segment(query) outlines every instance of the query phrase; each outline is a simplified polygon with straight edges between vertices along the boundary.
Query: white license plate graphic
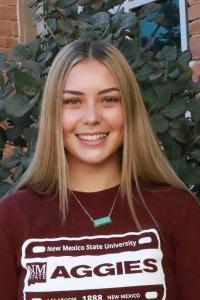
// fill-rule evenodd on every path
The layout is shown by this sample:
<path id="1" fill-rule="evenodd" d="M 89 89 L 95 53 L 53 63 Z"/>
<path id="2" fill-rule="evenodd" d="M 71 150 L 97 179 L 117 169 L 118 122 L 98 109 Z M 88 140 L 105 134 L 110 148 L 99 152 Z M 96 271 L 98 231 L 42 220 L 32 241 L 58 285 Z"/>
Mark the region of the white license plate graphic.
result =
<path id="1" fill-rule="evenodd" d="M 138 233 L 134 232 L 118 235 L 108 235 L 74 238 L 68 238 L 64 237 L 51 239 L 29 239 L 23 244 L 22 251 L 22 265 L 26 271 L 26 275 L 24 281 L 24 300 L 92 300 L 133 299 L 147 300 L 145 299 L 166 300 L 166 294 L 165 279 L 161 263 L 163 255 L 160 246 L 160 241 L 158 233 L 154 228 L 150 230 L 144 230 Z"/>

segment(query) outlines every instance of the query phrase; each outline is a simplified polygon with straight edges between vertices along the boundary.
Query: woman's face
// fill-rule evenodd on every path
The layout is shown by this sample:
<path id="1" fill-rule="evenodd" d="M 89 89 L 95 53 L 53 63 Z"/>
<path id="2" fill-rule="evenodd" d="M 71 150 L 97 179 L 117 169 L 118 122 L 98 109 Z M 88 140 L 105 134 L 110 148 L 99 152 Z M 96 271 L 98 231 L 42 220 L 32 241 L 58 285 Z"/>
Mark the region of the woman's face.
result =
<path id="1" fill-rule="evenodd" d="M 93 59 L 87 59 L 75 65 L 70 71 L 64 86 L 63 107 L 63 112 L 62 119 L 64 144 L 67 151 L 68 160 L 83 162 L 89 164 L 97 164 L 105 162 L 107 160 L 120 161 L 119 149 L 123 141 L 123 130 L 124 124 L 120 92 L 113 76 L 106 66 Z"/>

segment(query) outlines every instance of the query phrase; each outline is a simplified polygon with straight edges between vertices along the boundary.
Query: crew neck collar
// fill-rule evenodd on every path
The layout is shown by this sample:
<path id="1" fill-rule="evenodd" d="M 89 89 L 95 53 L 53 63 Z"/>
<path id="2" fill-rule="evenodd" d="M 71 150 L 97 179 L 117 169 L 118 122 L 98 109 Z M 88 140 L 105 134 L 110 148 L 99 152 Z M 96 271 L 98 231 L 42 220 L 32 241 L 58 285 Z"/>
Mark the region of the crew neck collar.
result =
<path id="1" fill-rule="evenodd" d="M 98 194 L 109 193 L 114 191 L 118 189 L 120 184 L 116 184 L 118 185 L 115 185 L 111 187 L 104 189 L 90 192 L 88 191 L 89 192 L 74 190 L 72 190 L 73 193 L 81 195 L 93 195 Z"/>

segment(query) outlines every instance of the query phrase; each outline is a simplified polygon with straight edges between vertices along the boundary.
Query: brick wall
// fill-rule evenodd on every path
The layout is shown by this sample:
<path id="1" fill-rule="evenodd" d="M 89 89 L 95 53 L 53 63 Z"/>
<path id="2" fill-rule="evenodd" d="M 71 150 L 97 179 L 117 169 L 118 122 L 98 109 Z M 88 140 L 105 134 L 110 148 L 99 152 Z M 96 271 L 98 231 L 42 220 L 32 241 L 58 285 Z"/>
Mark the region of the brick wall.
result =
<path id="1" fill-rule="evenodd" d="M 192 53 L 192 57 L 193 61 L 192 61 L 191 65 L 193 69 L 193 80 L 196 81 L 200 75 L 200 0 L 188 0 L 189 4 L 188 13 L 189 24 L 189 28 L 190 42 L 189 40 L 190 45 L 190 49 Z"/>
<path id="2" fill-rule="evenodd" d="M 9 49 L 15 44 L 19 41 L 18 25 L 17 18 L 17 0 L 0 0 L 0 49 L 4 50 Z"/>

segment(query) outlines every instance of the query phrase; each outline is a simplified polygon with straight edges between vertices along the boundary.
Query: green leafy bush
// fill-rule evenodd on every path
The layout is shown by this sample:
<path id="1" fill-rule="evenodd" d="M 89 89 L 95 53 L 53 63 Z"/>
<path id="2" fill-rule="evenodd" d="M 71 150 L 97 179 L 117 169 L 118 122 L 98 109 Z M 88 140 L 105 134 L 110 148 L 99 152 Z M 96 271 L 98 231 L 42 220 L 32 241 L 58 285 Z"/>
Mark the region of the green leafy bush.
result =
<path id="1" fill-rule="evenodd" d="M 6 53 L 0 53 L 0 155 L 6 152 L 6 146 L 11 145 L 15 147 L 13 153 L 0 161 L 0 195 L 5 194 L 20 177 L 31 161 L 37 137 L 41 98 L 46 77 L 52 61 L 59 49 L 68 43 L 79 38 L 94 40 L 100 39 L 112 43 L 121 50 L 128 60 L 136 75 L 141 87 L 145 102 L 152 124 L 160 139 L 162 147 L 165 151 L 175 170 L 181 178 L 196 194 L 200 196 L 200 100 L 196 96 L 199 91 L 198 85 L 192 82 L 192 72 L 188 64 L 191 55 L 187 52 L 180 54 L 175 46 L 166 46 L 161 50 L 153 51 L 149 46 L 150 40 L 141 40 L 139 34 L 140 26 L 136 16 L 133 12 L 125 13 L 121 5 L 124 1 L 103 0 L 99 1 L 85 0 L 49 0 L 43 1 L 29 0 L 29 4 L 35 12 L 42 5 L 44 13 L 36 15 L 36 22 L 43 23 L 43 29 L 40 35 L 33 41 L 27 44 L 18 44 L 12 50 L 13 62 L 8 63 Z M 112 10 L 119 3 L 118 9 Z M 82 5 L 82 11 L 78 8 Z"/>

